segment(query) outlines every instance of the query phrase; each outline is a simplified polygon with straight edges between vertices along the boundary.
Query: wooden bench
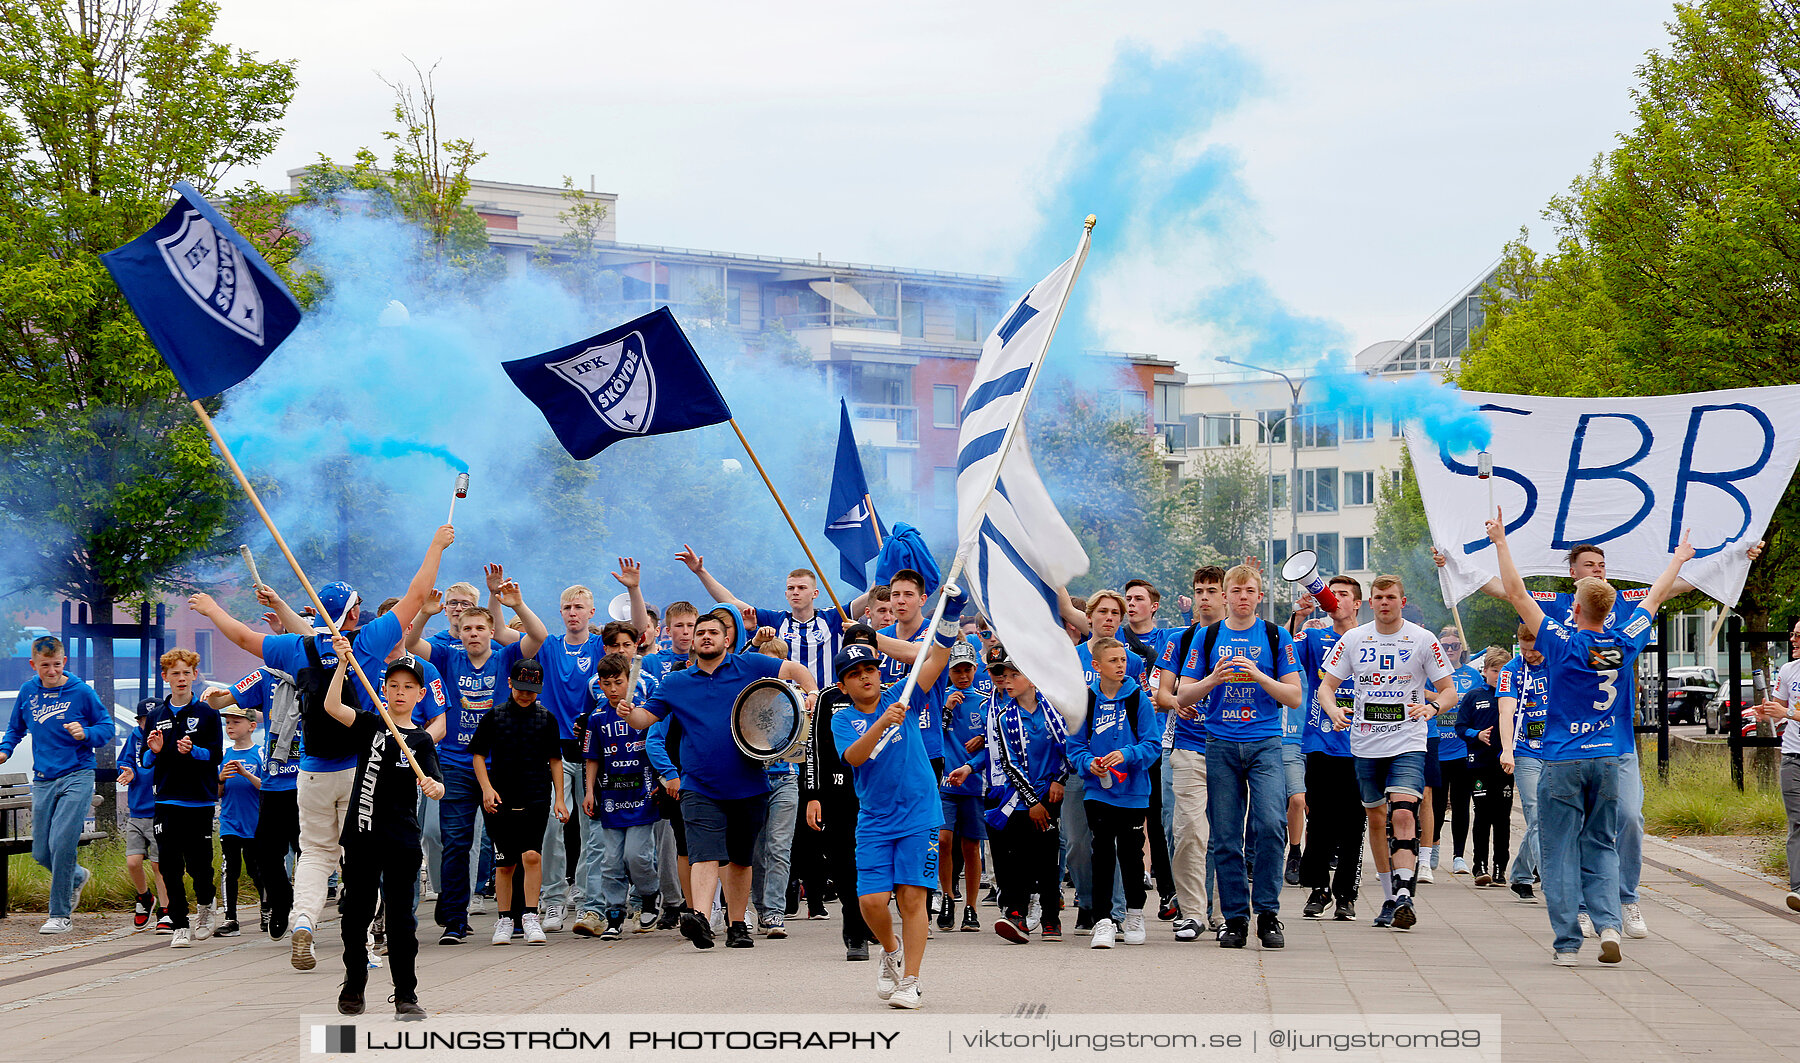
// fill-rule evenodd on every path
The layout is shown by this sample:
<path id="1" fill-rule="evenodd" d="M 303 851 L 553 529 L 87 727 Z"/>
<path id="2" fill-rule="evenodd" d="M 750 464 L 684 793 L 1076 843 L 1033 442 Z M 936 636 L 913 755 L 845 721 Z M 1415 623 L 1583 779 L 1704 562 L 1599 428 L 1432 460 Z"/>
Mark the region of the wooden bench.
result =
<path id="1" fill-rule="evenodd" d="M 11 855 L 31 852 L 33 838 L 29 834 L 21 834 L 22 813 L 28 813 L 32 807 L 31 780 L 24 774 L 0 774 L 0 919 L 8 916 L 9 875 L 8 866 Z M 108 837 L 105 830 L 83 831 L 79 838 L 82 845 Z M 96 810 L 103 801 L 97 792 L 91 801 Z"/>

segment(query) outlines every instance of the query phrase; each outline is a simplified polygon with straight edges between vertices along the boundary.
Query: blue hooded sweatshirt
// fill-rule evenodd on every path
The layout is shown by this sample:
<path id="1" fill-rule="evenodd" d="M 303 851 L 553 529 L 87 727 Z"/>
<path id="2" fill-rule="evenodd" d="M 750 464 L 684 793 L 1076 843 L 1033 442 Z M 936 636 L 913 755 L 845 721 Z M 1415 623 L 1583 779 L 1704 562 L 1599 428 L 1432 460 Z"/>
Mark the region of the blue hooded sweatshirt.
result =
<path id="1" fill-rule="evenodd" d="M 22 683 L 14 703 L 12 717 L 0 742 L 0 751 L 10 756 L 29 731 L 33 749 L 33 779 L 37 782 L 51 781 L 80 770 L 94 771 L 94 750 L 111 744 L 115 733 L 113 720 L 92 688 L 83 680 L 65 674 L 62 685 L 46 689 L 35 675 Z M 78 741 L 65 730 L 68 723 L 80 723 L 85 735 Z"/>
<path id="2" fill-rule="evenodd" d="M 1112 698 L 1102 696 L 1097 682 L 1089 688 L 1089 706 L 1087 717 L 1079 727 L 1069 733 L 1067 747 L 1070 769 L 1081 772 L 1085 788 L 1084 799 L 1123 808 L 1148 808 L 1151 789 L 1149 768 L 1159 760 L 1161 731 L 1151 698 L 1143 693 L 1136 680 L 1128 675 Z M 1117 750 L 1125 756 L 1118 769 L 1126 774 L 1123 780 L 1114 779 L 1110 788 L 1091 772 L 1092 761 Z M 1136 709 L 1130 712 L 1135 699 Z"/>

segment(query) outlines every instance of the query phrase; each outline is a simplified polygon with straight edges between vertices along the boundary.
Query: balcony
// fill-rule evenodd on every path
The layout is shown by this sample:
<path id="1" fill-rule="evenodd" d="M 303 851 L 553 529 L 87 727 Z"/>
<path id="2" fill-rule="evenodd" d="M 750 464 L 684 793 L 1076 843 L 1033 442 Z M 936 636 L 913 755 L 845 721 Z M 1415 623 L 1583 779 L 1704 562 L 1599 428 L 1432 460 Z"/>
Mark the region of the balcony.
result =
<path id="1" fill-rule="evenodd" d="M 918 412 L 915 407 L 877 404 L 851 404 L 850 410 L 855 436 L 859 442 L 880 447 L 915 447 L 918 443 Z"/>

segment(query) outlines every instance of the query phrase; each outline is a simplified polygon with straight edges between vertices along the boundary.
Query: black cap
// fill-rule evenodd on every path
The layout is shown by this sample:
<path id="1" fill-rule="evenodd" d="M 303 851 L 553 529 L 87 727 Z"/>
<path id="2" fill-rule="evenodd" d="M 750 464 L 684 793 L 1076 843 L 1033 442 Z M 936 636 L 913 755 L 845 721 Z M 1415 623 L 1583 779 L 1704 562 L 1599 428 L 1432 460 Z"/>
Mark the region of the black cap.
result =
<path id="1" fill-rule="evenodd" d="M 543 670 L 541 664 L 534 659 L 524 657 L 513 664 L 510 674 L 510 684 L 514 689 L 538 693 L 542 691 L 543 681 Z"/>
<path id="2" fill-rule="evenodd" d="M 859 644 L 871 646 L 876 645 L 877 631 L 866 623 L 855 623 L 844 629 L 842 640 L 844 645 Z"/>
<path id="3" fill-rule="evenodd" d="M 995 645 L 987 654 L 987 667 L 990 675 L 1002 670 L 1019 671 L 1018 667 L 1012 660 L 1003 645 Z"/>
<path id="4" fill-rule="evenodd" d="M 845 673 L 855 667 L 865 663 L 880 665 L 880 655 L 867 645 L 856 643 L 846 645 L 834 658 L 833 669 L 834 679 L 841 682 Z"/>
<path id="5" fill-rule="evenodd" d="M 427 685 L 423 666 L 419 660 L 411 654 L 404 654 L 389 664 L 384 674 L 384 679 L 391 676 L 397 671 L 404 671 L 415 677 L 421 687 Z"/>
<path id="6" fill-rule="evenodd" d="M 143 718 L 149 715 L 161 704 L 161 700 L 156 698 L 144 698 L 137 704 L 136 711 L 137 718 Z"/>

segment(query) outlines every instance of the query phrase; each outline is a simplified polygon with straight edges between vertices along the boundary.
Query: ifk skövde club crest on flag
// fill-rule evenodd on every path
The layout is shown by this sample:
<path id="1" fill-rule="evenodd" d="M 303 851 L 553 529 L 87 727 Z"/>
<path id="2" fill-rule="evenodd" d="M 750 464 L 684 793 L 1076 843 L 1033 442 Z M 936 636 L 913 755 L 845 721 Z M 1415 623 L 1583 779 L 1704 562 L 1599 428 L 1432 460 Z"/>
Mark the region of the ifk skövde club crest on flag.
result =
<path id="1" fill-rule="evenodd" d="M 662 308 L 590 338 L 541 354 L 504 363 L 504 368 L 518 389 L 540 409 L 561 444 L 576 459 L 585 461 L 620 439 L 675 432 L 729 421 L 732 413 L 668 307 Z"/>
<path id="2" fill-rule="evenodd" d="M 175 184 L 176 202 L 155 226 L 138 238 L 102 256 L 102 261 L 190 399 L 214 396 L 250 376 L 300 322 L 300 308 L 278 275 L 220 213 L 187 182 Z"/>

